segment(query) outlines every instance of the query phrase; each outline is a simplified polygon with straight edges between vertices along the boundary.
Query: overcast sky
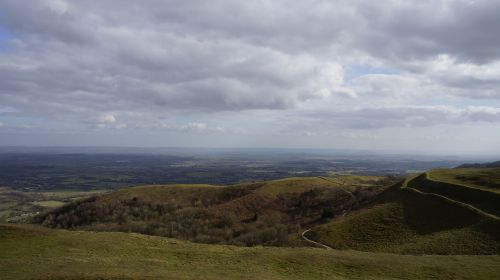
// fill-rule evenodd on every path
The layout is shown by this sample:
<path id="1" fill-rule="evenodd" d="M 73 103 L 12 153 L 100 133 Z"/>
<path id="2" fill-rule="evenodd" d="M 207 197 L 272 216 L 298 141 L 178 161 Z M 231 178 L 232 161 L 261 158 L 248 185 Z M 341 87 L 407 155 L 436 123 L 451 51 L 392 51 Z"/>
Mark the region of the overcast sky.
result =
<path id="1" fill-rule="evenodd" d="M 0 145 L 48 145 L 254 147 L 319 148 L 407 151 L 447 154 L 500 154 L 500 0 L 425 0 L 413 1 L 391 0 L 369 1 L 352 0 L 250 1 L 184 0 L 180 1 L 82 0 L 0 0 Z"/>

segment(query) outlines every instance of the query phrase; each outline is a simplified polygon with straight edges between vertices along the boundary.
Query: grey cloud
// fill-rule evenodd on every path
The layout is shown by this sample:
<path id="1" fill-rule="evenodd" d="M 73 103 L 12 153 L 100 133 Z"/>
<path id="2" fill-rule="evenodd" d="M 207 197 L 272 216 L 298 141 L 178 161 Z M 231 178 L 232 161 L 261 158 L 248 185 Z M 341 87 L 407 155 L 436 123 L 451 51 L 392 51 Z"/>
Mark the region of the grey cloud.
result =
<path id="1" fill-rule="evenodd" d="M 499 98 L 497 79 L 477 77 L 470 73 L 436 72 L 428 69 L 428 65 L 414 61 L 435 61 L 435 57 L 444 54 L 457 60 L 449 68 L 460 62 L 480 65 L 500 59 L 500 44 L 496 29 L 500 24 L 499 2 L 493 1 L 422 1 L 403 2 L 394 0 L 375 1 L 281 1 L 142 1 L 123 0 L 83 1 L 41 0 L 34 1 L 1 1 L 0 8 L 3 13 L 0 23 L 13 31 L 16 39 L 11 41 L 9 50 L 0 54 L 0 107 L 15 108 L 19 113 L 52 118 L 65 118 L 69 116 L 85 121 L 99 115 L 113 113 L 119 115 L 133 112 L 160 116 L 181 112 L 208 112 L 262 109 L 290 109 L 312 100 L 323 100 L 328 96 L 336 102 L 349 95 L 352 103 L 377 103 L 378 98 L 397 104 L 428 97 L 428 91 L 470 97 Z M 343 78 L 342 61 L 356 61 L 359 54 L 390 67 L 401 67 L 405 73 L 388 77 L 366 75 L 347 86 Z M 406 119 L 393 111 L 373 109 L 356 113 L 339 111 L 332 118 L 349 120 L 359 118 L 352 126 L 369 116 L 375 124 L 366 127 L 376 127 L 397 118 Z M 449 121 L 442 113 L 430 111 L 435 120 Z M 419 120 L 415 112 L 409 123 L 418 124 Z"/>
<path id="2" fill-rule="evenodd" d="M 500 23 L 500 2 L 494 0 L 476 1 L 463 0 L 453 1 L 443 0 L 439 1 L 429 0 L 408 2 L 390 1 L 357 1 L 364 4 L 359 7 L 363 18 L 370 18 L 369 25 L 371 32 L 366 32 L 365 36 L 357 38 L 362 46 L 368 51 L 387 58 L 395 58 L 399 60 L 415 60 L 427 58 L 442 54 L 448 54 L 464 61 L 472 61 L 478 63 L 486 63 L 500 58 L 500 38 L 497 34 Z"/>
<path id="3" fill-rule="evenodd" d="M 247 43 L 239 38 L 220 38 L 207 36 L 204 32 L 190 33 L 189 26 L 184 34 L 178 31 L 183 21 L 160 23 L 148 20 L 150 15 L 171 8 L 167 2 L 138 6 L 138 13 L 129 9 L 135 6 L 121 1 L 117 9 L 106 9 L 106 5 L 117 4 L 112 1 L 102 1 L 100 10 L 90 6 L 88 1 L 68 2 L 68 11 L 58 14 L 46 6 L 53 1 L 39 1 L 27 8 L 19 2 L 2 3 L 1 7 L 9 12 L 7 25 L 16 31 L 18 38 L 13 44 L 13 50 L 0 56 L 0 72 L 2 76 L 0 83 L 0 99 L 2 103 L 22 111 L 40 115 L 88 114 L 94 111 L 151 111 L 159 113 L 166 109 L 204 111 L 239 110 L 260 108 L 277 109 L 289 108 L 305 100 L 319 97 L 316 92 L 336 86 L 318 76 L 324 64 L 320 59 L 306 54 L 298 56 L 285 53 L 280 50 Z M 181 9 L 183 13 L 172 19 L 189 17 L 187 11 Z M 86 42 L 75 41 L 68 33 Z M 133 20 L 143 13 L 138 21 Z M 196 6 L 187 5 L 192 8 L 196 10 Z"/>
<path id="4" fill-rule="evenodd" d="M 334 127 L 338 127 L 358 129 L 374 129 L 390 127 L 424 127 L 442 124 L 460 124 L 476 122 L 500 122 L 500 108 L 480 107 L 475 107 L 459 108 L 448 106 L 400 106 L 398 107 L 383 107 L 361 108 L 331 112 L 324 111 L 320 112 L 313 112 L 309 114 L 310 120 L 308 121 L 323 125 L 330 125 Z"/>

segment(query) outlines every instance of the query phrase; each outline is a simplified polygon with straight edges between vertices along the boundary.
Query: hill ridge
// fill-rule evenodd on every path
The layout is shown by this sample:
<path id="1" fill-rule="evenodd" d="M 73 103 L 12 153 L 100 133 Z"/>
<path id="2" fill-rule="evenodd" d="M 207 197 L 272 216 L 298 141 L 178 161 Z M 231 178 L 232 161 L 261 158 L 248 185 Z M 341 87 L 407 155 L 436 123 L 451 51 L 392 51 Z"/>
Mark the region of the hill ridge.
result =
<path id="1" fill-rule="evenodd" d="M 435 197 L 441 198 L 451 203 L 467 208 L 476 212 L 479 214 L 483 215 L 486 217 L 494 219 L 500 222 L 500 218 L 495 215 L 483 211 L 469 204 L 465 203 L 455 200 L 449 198 L 445 196 L 434 193 L 424 192 L 414 188 L 410 187 L 406 187 L 406 189 L 416 192 L 423 195 L 431 195 Z"/>
<path id="2" fill-rule="evenodd" d="M 460 205 L 466 206 L 488 216 L 493 217 L 497 220 L 500 220 L 498 214 L 500 211 L 500 194 L 493 191 L 489 191 L 484 189 L 470 187 L 463 184 L 459 184 L 430 179 L 429 172 L 425 172 L 409 180 L 405 186 L 405 187 L 415 189 L 424 193 L 432 194 L 446 198 L 448 201 L 457 203 Z M 476 204 L 482 203 L 481 208 Z"/>
<path id="3" fill-rule="evenodd" d="M 404 253 L 445 254 L 498 254 L 500 250 L 500 220 L 497 216 L 471 204 L 449 197 L 438 192 L 428 192 L 418 186 L 422 180 L 426 178 L 427 172 L 413 175 L 385 190 L 376 201 L 367 207 L 350 213 L 344 217 L 339 217 L 329 222 L 314 228 L 307 235 L 313 240 L 337 249 L 350 249 L 366 251 Z M 493 191 L 486 194 L 496 195 Z"/>

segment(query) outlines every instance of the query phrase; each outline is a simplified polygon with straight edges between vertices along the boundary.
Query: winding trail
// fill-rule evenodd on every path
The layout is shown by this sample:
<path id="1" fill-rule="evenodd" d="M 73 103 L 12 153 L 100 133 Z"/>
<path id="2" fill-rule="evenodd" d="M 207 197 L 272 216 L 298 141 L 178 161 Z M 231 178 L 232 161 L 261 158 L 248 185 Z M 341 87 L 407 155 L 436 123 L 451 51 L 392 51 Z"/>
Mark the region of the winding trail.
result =
<path id="1" fill-rule="evenodd" d="M 306 237 L 305 234 L 311 230 L 313 229 L 311 228 L 308 229 L 302 232 L 301 237 L 306 241 L 317 246 L 324 248 L 328 250 L 332 250 L 333 248 L 329 246 L 319 242 L 314 241 Z M 345 189 L 345 181 L 341 180 L 340 187 L 339 189 L 347 194 L 356 201 L 356 205 L 357 204 L 359 203 L 355 195 L 351 192 Z M 338 184 L 338 182 L 329 179 L 325 177 L 319 176 L 320 179 L 336 184 Z M 352 206 L 347 210 L 346 210 L 342 213 L 341 217 L 343 217 L 349 212 L 352 210 Z"/>
<path id="2" fill-rule="evenodd" d="M 306 241 L 312 244 L 319 246 L 328 250 L 331 250 L 334 249 L 326 245 L 319 242 L 314 241 L 306 237 L 305 234 L 311 230 L 312 229 L 308 229 L 304 231 L 303 231 L 301 235 L 302 238 Z"/>
<path id="3" fill-rule="evenodd" d="M 402 189 L 407 189 L 423 195 L 428 195 L 440 198 L 445 200 L 449 202 L 469 209 L 479 214 L 486 216 L 495 220 L 500 221 L 499 217 L 493 214 L 484 211 L 470 204 L 455 200 L 440 194 L 422 191 L 416 188 L 412 187 L 408 185 L 412 180 L 416 178 L 416 177 L 409 179 L 404 185 L 403 183 Z M 426 179 L 429 179 L 428 174 L 426 171 L 425 175 Z"/>
<path id="4" fill-rule="evenodd" d="M 346 189 L 345 188 L 346 184 L 345 181 L 339 178 L 340 182 L 340 190 L 344 192 L 350 196 L 357 201 L 357 198 L 353 195 L 354 194 Z M 334 184 L 339 184 L 339 183 L 328 178 L 320 176 L 317 177 L 323 180 L 327 181 Z"/>
<path id="5" fill-rule="evenodd" d="M 401 187 L 401 189 L 407 189 L 423 195 L 427 195 L 437 197 L 448 201 L 449 202 L 468 208 L 480 214 L 488 217 L 498 221 L 500 220 L 500 217 L 484 211 L 469 204 L 461 202 L 439 194 L 433 193 L 424 192 L 408 185 L 412 180 L 419 176 L 417 175 L 406 178 Z M 313 229 L 309 228 L 301 233 L 301 237 L 306 241 L 314 245 L 324 248 L 328 250 L 332 250 L 333 248 L 329 246 L 319 242 L 314 241 L 306 237 L 305 234 Z M 340 185 L 341 186 L 341 190 L 348 194 L 357 201 L 357 198 L 349 191 L 344 188 L 345 182 L 342 181 Z M 324 180 L 329 181 L 333 183 L 338 183 L 323 177 L 317 177 Z M 432 180 L 427 172 L 425 172 L 426 179 Z M 343 217 L 353 208 L 343 212 L 342 217 Z"/>

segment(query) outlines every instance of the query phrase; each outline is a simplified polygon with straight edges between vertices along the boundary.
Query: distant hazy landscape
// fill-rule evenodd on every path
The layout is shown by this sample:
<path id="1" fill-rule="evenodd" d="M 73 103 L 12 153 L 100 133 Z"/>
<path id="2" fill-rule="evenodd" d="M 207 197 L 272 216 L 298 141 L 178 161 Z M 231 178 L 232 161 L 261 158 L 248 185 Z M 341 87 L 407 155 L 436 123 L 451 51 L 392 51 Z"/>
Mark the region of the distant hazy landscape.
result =
<path id="1" fill-rule="evenodd" d="M 0 148 L 0 209 L 0 221 L 24 220 L 36 213 L 76 199 L 135 185 L 158 184 L 204 184 L 227 185 L 293 177 L 330 176 L 343 175 L 364 175 L 389 176 L 399 179 L 415 172 L 438 168 L 456 166 L 463 163 L 459 158 L 443 158 L 427 156 L 368 154 L 347 151 L 341 152 L 316 150 L 242 149 L 148 149 L 130 148 L 126 149 L 112 148 L 12 148 Z"/>

